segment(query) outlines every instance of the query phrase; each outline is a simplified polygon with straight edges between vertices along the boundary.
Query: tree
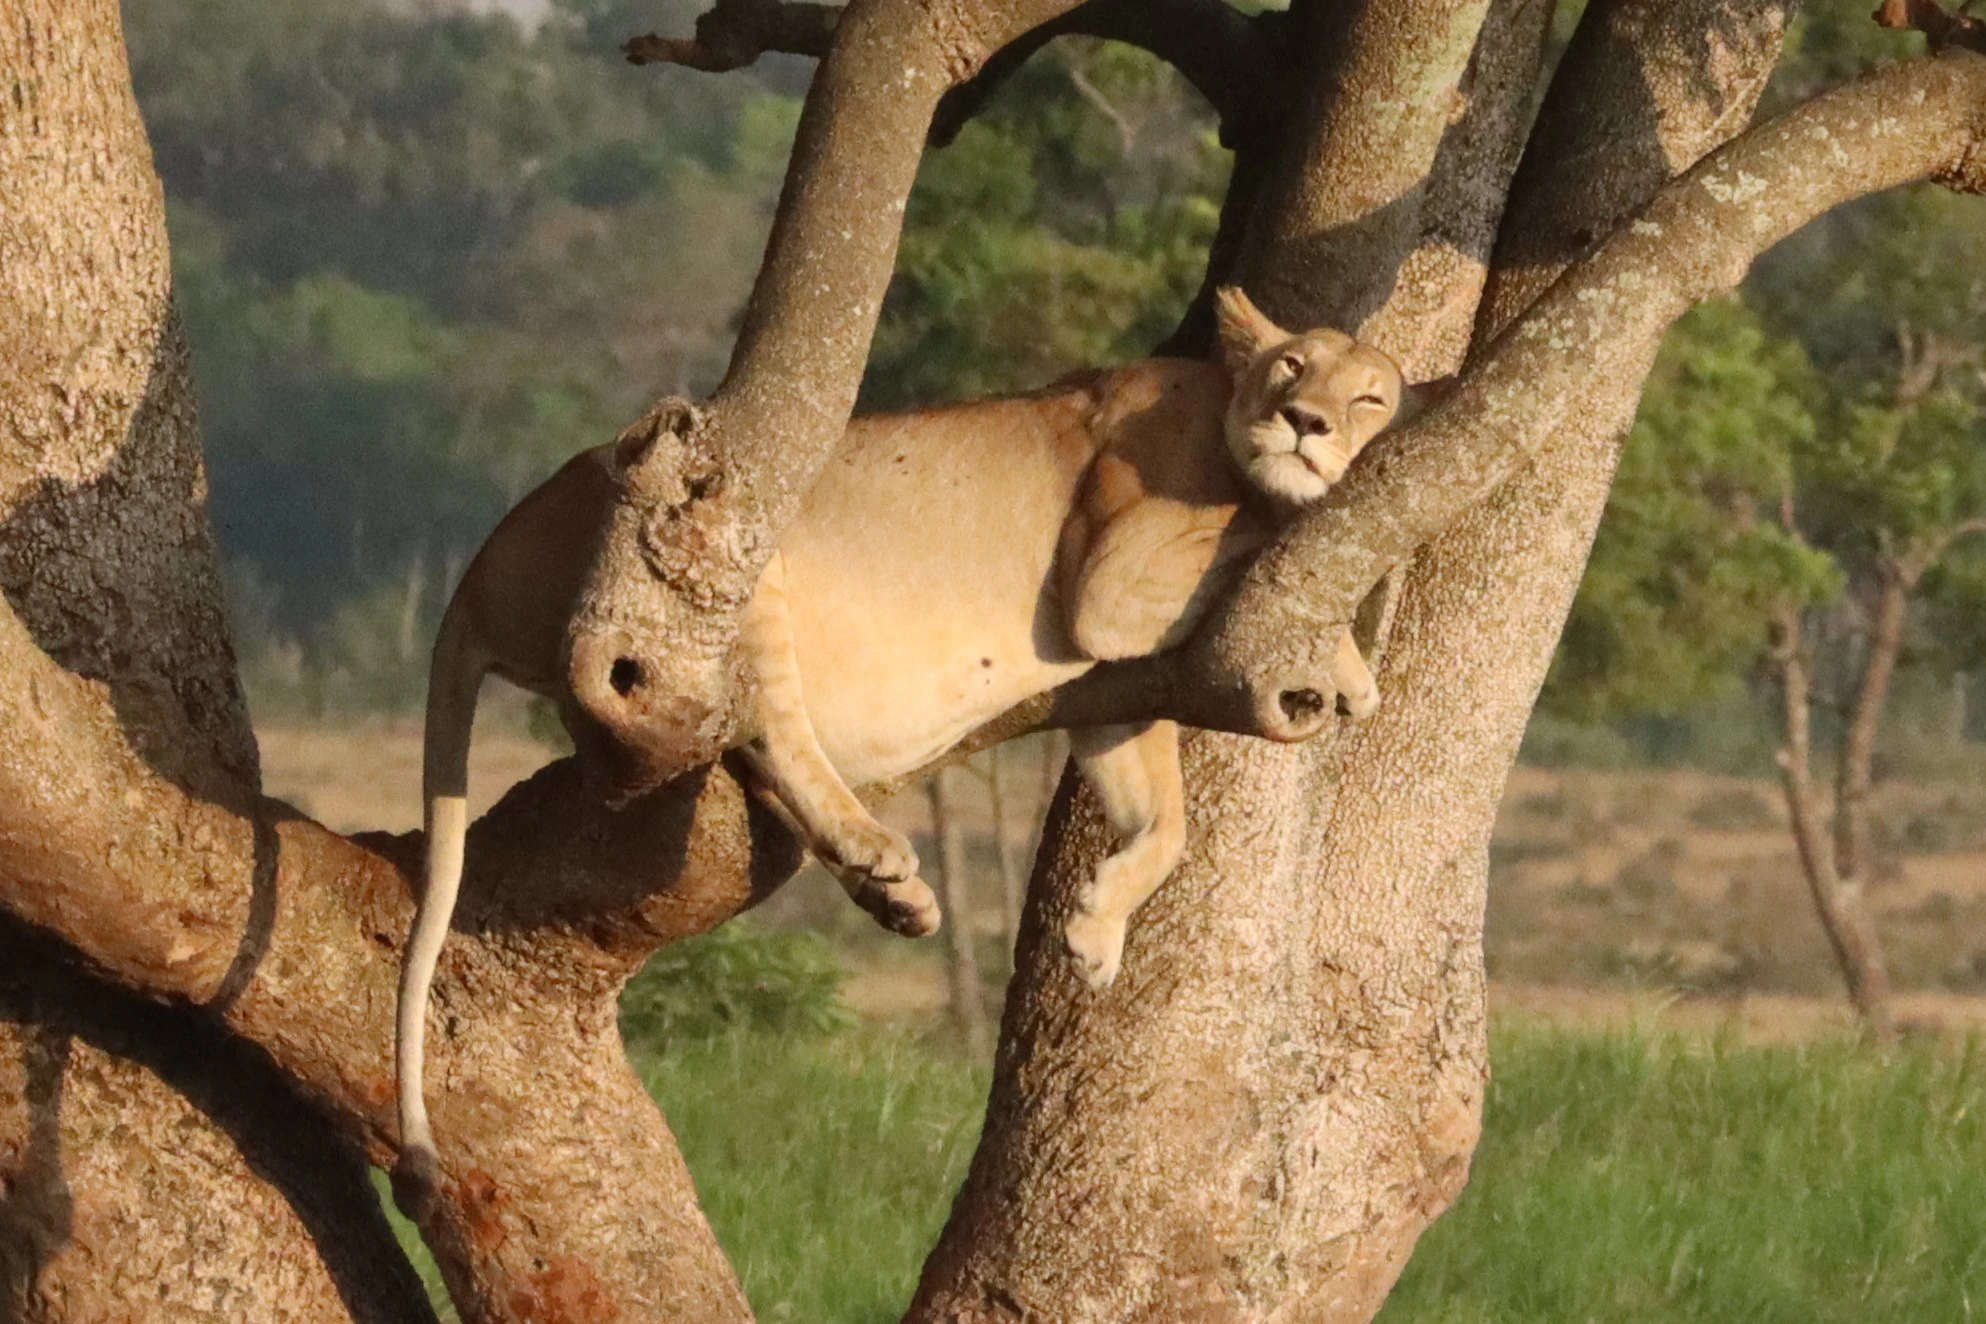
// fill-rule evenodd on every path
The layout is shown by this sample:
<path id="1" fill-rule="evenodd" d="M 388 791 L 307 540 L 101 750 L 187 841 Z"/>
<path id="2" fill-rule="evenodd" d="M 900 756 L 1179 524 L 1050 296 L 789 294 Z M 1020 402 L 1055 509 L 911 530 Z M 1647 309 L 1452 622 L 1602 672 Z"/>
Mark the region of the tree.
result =
<path id="1" fill-rule="evenodd" d="M 1709 304 L 1687 317 L 1659 359 L 1553 674 L 1558 703 L 1600 712 L 1673 711 L 1755 668 L 1778 690 L 1779 764 L 1797 852 L 1853 1000 L 1879 1038 L 1893 1032 L 1885 960 L 1864 896 L 1873 860 L 1867 806 L 1888 698 L 1908 647 L 1911 617 L 1937 610 L 1963 620 L 1981 607 L 1961 558 L 1940 581 L 1931 574 L 1986 529 L 1986 461 L 1979 448 L 1981 305 L 1977 285 L 1950 275 L 1976 267 L 1977 225 L 1949 209 L 1950 196 L 1923 191 L 1874 198 L 1812 227 L 1769 265 L 1751 295 L 1801 341 L 1774 335 L 1743 302 Z M 1945 631 L 1942 646 L 1914 650 L 1947 679 L 1981 663 L 1976 641 L 1962 627 Z M 1825 245 L 1843 259 L 1836 282 L 1816 278 L 1811 250 Z M 1814 780 L 1813 764 L 1825 752 L 1833 758 L 1831 805 Z"/>
<path id="2" fill-rule="evenodd" d="M 1171 715 L 1208 729 L 1187 747 L 1195 827 L 1186 864 L 1138 920 L 1118 986 L 1087 996 L 1051 938 L 1105 842 L 1097 814 L 1065 781 L 1036 870 L 982 1148 L 910 1311 L 912 1320 L 1370 1318 L 1415 1243 L 1467 1179 L 1485 1075 L 1480 928 L 1489 819 L 1571 598 L 1642 381 L 1673 318 L 1736 280 L 1763 247 L 1837 202 L 1920 178 L 1979 188 L 1986 62 L 1961 50 L 1895 65 L 1739 135 L 1778 50 L 1788 6 L 1732 0 L 1593 0 L 1530 125 L 1549 5 L 1533 0 L 1301 3 L 1257 17 L 1208 2 L 857 0 L 846 10 L 725 0 L 684 55 L 714 66 L 776 43 L 820 54 L 769 250 L 726 379 L 706 405 L 651 414 L 652 459 L 605 544 L 586 614 L 627 623 L 683 701 L 731 711 L 730 678 L 689 664 L 723 646 L 764 554 L 846 423 L 896 253 L 896 226 L 934 115 L 954 119 L 1054 31 L 1129 39 L 1176 63 L 1220 111 L 1235 157 L 1206 283 L 1241 277 L 1282 320 L 1359 327 L 1424 379 L 1461 370 L 1460 383 L 1263 557 L 1201 635 L 1172 657 L 1102 672 L 1009 721 Z M 390 1010 L 417 840 L 338 836 L 261 796 L 221 612 L 181 349 L 165 276 L 162 214 L 109 0 L 9 0 L 0 48 L 15 93 L 0 100 L 0 369 L 8 611 L 0 614 L 0 894 L 9 945 L 43 960 L 7 987 L 20 1094 L 7 1152 L 34 1156 L 6 1211 L 36 1250 L 6 1263 L 29 1317 L 58 1317 L 85 1292 L 182 1293 L 239 1260 L 230 1312 L 245 1318 L 427 1318 L 373 1218 L 351 1212 L 366 1160 L 392 1160 Z M 567 760 L 518 787 L 475 829 L 466 899 L 436 987 L 445 1022 L 432 1056 L 440 1182 L 405 1192 L 465 1319 L 745 1319 L 748 1309 L 702 1218 L 667 1127 L 626 1066 L 614 997 L 651 950 L 729 919 L 792 873 L 795 849 L 718 764 L 695 769 L 627 814 L 601 809 Z M 98 1211 L 147 1208 L 137 1167 L 91 1168 L 61 1100 L 88 1085 L 91 1109 L 154 1161 L 165 1115 L 248 1164 L 298 1218 L 261 1217 L 223 1161 L 193 1174 L 160 1242 L 122 1235 Z M 1383 644 L 1383 715 L 1339 732 L 1325 696 L 1329 643 L 1389 570 L 1366 633 Z M 83 1022 L 83 1007 L 133 1027 L 142 1011 L 187 1039 L 197 1066 L 75 1078 L 85 1059 L 143 1062 Z M 297 1167 L 256 1159 L 270 1137 L 288 1137 Z M 1204 338 L 1202 303 L 1172 343 Z"/>

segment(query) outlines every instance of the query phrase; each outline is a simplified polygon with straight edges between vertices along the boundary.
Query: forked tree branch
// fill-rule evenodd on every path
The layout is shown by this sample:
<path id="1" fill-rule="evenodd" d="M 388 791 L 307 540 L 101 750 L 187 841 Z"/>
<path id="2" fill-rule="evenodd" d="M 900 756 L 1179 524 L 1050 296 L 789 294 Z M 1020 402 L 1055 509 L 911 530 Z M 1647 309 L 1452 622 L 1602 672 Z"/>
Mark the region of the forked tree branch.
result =
<path id="1" fill-rule="evenodd" d="M 1772 622 L 1770 661 L 1780 683 L 1785 744 L 1777 754 L 1795 847 L 1824 928 L 1849 987 L 1851 998 L 1879 1040 L 1893 1038 L 1888 975 L 1879 941 L 1864 902 L 1860 880 L 1843 872 L 1840 856 L 1829 849 L 1820 794 L 1812 780 L 1811 669 L 1798 608 L 1790 605 L 1778 609 Z"/>
<path id="2" fill-rule="evenodd" d="M 1286 82 L 1271 76 L 1276 54 L 1263 26 L 1278 21 L 1275 15 L 1248 16 L 1224 0 L 1088 0 L 1070 12 L 1023 33 L 991 55 L 975 76 L 944 94 L 928 134 L 931 145 L 945 147 L 1035 53 L 1059 36 L 1087 36 L 1139 46 L 1176 68 L 1215 109 L 1227 133 L 1241 132 L 1284 106 Z M 791 0 L 722 0 L 696 19 L 694 38 L 668 38 L 651 32 L 624 43 L 626 58 L 633 64 L 671 63 L 712 73 L 747 67 L 765 53 L 776 52 L 819 58 L 827 52 L 842 7 Z"/>
<path id="3" fill-rule="evenodd" d="M 1287 107 L 1292 81 L 1278 76 L 1279 57 L 1269 29 L 1283 17 L 1274 11 L 1250 17 L 1223 0 L 1088 0 L 1069 13 L 1028 32 L 994 55 L 976 77 L 949 92 L 939 105 L 930 136 L 934 146 L 947 146 L 1021 67 L 1044 46 L 1059 36 L 1086 36 L 1137 46 L 1175 68 L 1213 107 L 1221 123 L 1222 141 L 1231 147 L 1277 117 Z"/>
<path id="4" fill-rule="evenodd" d="M 1902 558 L 1884 557 L 1880 564 L 1866 655 L 1854 698 L 1847 708 L 1847 720 L 1837 758 L 1834 853 L 1836 871 L 1841 879 L 1858 884 L 1864 881 L 1868 862 L 1868 801 L 1873 785 L 1876 743 L 1895 673 L 1902 656 L 1908 607 L 1921 575 Z"/>

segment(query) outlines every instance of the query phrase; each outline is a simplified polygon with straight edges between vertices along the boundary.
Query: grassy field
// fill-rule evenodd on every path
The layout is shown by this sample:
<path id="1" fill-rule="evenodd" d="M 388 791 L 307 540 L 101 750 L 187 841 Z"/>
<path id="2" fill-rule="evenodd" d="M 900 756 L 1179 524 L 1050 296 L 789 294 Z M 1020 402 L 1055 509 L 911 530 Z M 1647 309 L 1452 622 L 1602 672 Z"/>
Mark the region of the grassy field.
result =
<path id="1" fill-rule="evenodd" d="M 1883 1057 L 1844 1039 L 1766 1048 L 1680 1035 L 1568 1029 L 1506 1018 L 1495 1031 L 1495 1075 L 1472 1182 L 1457 1208 L 1425 1236 L 1382 1320 L 1387 1324 L 1584 1324 L 1589 1321 L 1761 1324 L 1957 1324 L 1986 1316 L 1986 1049 L 1915 1043 Z M 947 1212 L 976 1138 L 986 1073 L 922 1037 L 868 1028 L 813 1039 L 747 1035 L 677 1049 L 647 1064 L 646 1075 L 676 1129 L 717 1233 L 734 1258 L 761 1321 L 880 1324 L 897 1319 Z"/>
<path id="2" fill-rule="evenodd" d="M 899 1319 L 925 1255 L 937 1238 L 978 1136 L 988 1073 L 907 1032 L 856 1031 L 826 1038 L 788 1040 L 750 1034 L 674 1051 L 647 1065 L 644 1075 L 674 1126 L 718 1237 L 734 1260 L 759 1319 L 770 1324 L 878 1324 Z"/>
<path id="3" fill-rule="evenodd" d="M 1977 1043 L 1958 1050 L 1919 1045 L 1882 1057 L 1845 1040 L 1762 1048 L 1683 1038 L 1579 1032 L 1504 1024 L 1494 1043 L 1495 1075 L 1471 1185 L 1454 1211 L 1427 1234 L 1382 1319 L 1389 1324 L 1469 1324 L 1589 1321 L 1910 1324 L 1986 1319 L 1986 1057 Z"/>

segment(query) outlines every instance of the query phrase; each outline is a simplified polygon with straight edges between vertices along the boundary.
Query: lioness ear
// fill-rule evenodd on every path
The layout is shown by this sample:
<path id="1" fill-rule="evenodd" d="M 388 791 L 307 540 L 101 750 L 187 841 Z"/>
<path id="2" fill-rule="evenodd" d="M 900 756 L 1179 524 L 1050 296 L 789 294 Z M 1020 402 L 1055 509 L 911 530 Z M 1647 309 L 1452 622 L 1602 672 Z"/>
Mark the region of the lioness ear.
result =
<path id="1" fill-rule="evenodd" d="M 1239 373 L 1254 358 L 1266 349 L 1290 339 L 1290 335 L 1264 314 L 1238 286 L 1222 286 L 1215 293 L 1215 306 L 1218 340 L 1222 358 L 1232 372 Z"/>

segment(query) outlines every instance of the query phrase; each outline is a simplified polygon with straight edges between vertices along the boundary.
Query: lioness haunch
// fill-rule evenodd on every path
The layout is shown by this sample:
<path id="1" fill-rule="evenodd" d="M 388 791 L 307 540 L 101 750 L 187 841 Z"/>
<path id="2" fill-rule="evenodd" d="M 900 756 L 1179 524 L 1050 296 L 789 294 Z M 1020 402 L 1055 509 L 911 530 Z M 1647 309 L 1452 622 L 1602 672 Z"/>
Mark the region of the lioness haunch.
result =
<path id="1" fill-rule="evenodd" d="M 1231 288 L 1218 298 L 1221 364 L 1157 359 L 1069 378 L 1037 394 L 855 420 L 765 570 L 746 612 L 739 645 L 757 684 L 756 720 L 741 747 L 766 796 L 860 905 L 893 931 L 914 936 L 936 929 L 939 909 L 907 839 L 875 820 L 848 788 L 913 772 L 1013 705 L 1076 678 L 1098 662 L 1152 654 L 1181 643 L 1251 553 L 1303 505 L 1321 497 L 1400 405 L 1401 374 L 1385 354 L 1330 329 L 1289 335 Z M 398 1062 L 404 1160 L 434 1161 L 421 1084 L 426 995 L 462 873 L 469 732 L 480 681 L 491 672 L 541 694 L 569 683 L 565 631 L 592 548 L 619 492 L 617 467 L 640 459 L 608 446 L 581 454 L 518 504 L 481 548 L 444 615 L 431 670 L 424 771 L 428 852 L 426 878 L 400 988 Z M 1102 863 L 1064 932 L 1087 981 L 1101 989 L 1117 975 L 1129 915 L 1174 868 L 1183 846 L 1184 818 L 1175 724 L 1157 722 L 1072 731 L 1074 758 L 1125 843 Z M 1372 677 L 1346 635 L 1330 677 L 1355 717 L 1378 704 Z"/>

